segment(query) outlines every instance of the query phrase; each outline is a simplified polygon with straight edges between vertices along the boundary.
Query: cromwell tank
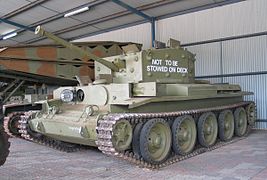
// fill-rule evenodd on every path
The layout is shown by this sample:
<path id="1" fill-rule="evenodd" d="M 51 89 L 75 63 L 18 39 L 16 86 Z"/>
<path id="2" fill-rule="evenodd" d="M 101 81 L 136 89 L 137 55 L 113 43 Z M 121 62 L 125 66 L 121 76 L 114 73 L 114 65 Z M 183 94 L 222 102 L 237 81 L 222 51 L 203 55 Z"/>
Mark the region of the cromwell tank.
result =
<path id="1" fill-rule="evenodd" d="M 71 44 L 46 31 L 39 26 L 36 29 L 35 33 L 49 38 L 60 44 L 91 58 L 95 61 L 95 81 L 91 83 L 74 87 L 62 87 L 54 91 L 54 99 L 38 102 L 43 107 L 41 111 L 30 111 L 20 118 L 20 131 L 25 138 L 37 141 L 47 141 L 47 139 L 63 143 L 69 143 L 69 149 L 76 144 L 98 147 L 103 153 L 123 158 L 142 167 L 158 168 L 216 148 L 243 138 L 255 123 L 256 115 L 254 102 L 244 101 L 243 97 L 254 93 L 241 91 L 240 85 L 220 84 L 213 85 L 206 82 L 195 80 L 194 55 L 181 47 L 178 41 L 170 40 L 168 48 L 137 51 L 134 45 L 124 47 L 125 54 L 102 59 Z"/>

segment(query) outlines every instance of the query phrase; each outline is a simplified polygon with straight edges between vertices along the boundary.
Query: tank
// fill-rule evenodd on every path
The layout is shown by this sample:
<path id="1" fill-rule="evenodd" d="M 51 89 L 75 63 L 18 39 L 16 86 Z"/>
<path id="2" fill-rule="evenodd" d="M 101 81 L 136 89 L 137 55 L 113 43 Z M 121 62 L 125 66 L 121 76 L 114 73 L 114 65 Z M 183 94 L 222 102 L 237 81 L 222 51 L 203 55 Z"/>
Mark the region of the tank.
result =
<path id="1" fill-rule="evenodd" d="M 26 139 L 68 151 L 76 149 L 77 145 L 81 145 L 97 147 L 102 152 L 111 156 L 115 156 L 129 161 L 139 166 L 153 169 L 162 167 L 236 141 L 246 137 L 255 122 L 256 116 L 255 103 L 251 101 L 244 101 L 244 96 L 254 94 L 242 91 L 239 85 L 227 84 L 210 84 L 205 81 L 199 81 L 195 79 L 195 55 L 180 46 L 179 41 L 170 39 L 168 47 L 160 49 L 150 49 L 140 51 L 133 45 L 123 47 L 125 54 L 104 58 L 100 58 L 46 31 L 38 26 L 35 33 L 49 38 L 62 45 L 95 61 L 95 80 L 87 85 L 60 87 L 53 92 L 53 99 L 37 102 L 43 108 L 39 111 L 30 111 L 21 116 L 19 131 Z"/>
<path id="2" fill-rule="evenodd" d="M 2 126 L 0 126 L 0 166 L 2 166 L 6 161 L 7 156 L 9 155 L 9 151 L 10 143 L 8 140 L 8 136 L 4 130 Z"/>
<path id="3" fill-rule="evenodd" d="M 0 166 L 1 166 L 5 163 L 6 159 L 9 154 L 9 152 L 10 142 L 8 140 L 9 138 L 2 125 L 0 125 Z M 4 116 L 2 112 L 2 99 L 0 95 L 0 117 L 1 123 Z"/>

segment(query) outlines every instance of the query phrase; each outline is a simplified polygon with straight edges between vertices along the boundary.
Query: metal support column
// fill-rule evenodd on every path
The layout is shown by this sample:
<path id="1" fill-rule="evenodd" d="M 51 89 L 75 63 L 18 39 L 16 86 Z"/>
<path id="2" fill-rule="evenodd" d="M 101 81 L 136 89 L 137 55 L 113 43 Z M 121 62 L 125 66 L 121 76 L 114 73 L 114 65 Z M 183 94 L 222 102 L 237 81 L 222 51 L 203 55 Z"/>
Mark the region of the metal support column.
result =
<path id="1" fill-rule="evenodd" d="M 155 27 L 155 18 L 152 18 L 151 25 L 151 35 L 152 43 L 152 47 L 155 47 L 155 42 L 154 44 L 155 40 L 156 33 L 155 30 L 156 30 Z"/>
<path id="2" fill-rule="evenodd" d="M 223 51 L 222 42 L 220 42 L 220 75 L 224 74 L 223 73 Z M 225 82 L 224 81 L 224 77 L 221 77 L 221 83 Z"/>

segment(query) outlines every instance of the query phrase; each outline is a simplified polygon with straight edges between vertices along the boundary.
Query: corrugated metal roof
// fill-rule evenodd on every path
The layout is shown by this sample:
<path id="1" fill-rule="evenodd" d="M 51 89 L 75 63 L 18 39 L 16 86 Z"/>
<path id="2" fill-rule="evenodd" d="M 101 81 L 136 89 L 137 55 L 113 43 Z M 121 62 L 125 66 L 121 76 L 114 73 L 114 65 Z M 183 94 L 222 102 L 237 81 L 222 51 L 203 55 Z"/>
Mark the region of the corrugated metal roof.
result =
<path id="1" fill-rule="evenodd" d="M 68 40 L 72 40 L 94 34 L 94 35 L 103 32 L 122 27 L 126 27 L 140 23 L 148 22 L 149 21 L 111 0 L 28 0 L 9 0 L 7 1 L 0 1 L 0 47 L 18 44 L 18 45 L 45 42 L 49 42 L 43 38 L 39 38 L 31 32 L 27 32 L 20 27 L 16 27 L 12 25 L 7 25 L 4 20 L 8 20 L 22 25 L 27 27 L 34 28 L 38 25 L 42 25 L 49 31 Z M 121 0 L 121 1 L 153 18 L 160 19 L 164 17 L 169 17 L 176 14 L 187 13 L 204 9 L 241 1 L 243 0 L 158 0 Z M 64 14 L 85 6 L 90 7 L 89 11 L 84 12 L 64 19 Z M 7 40 L 2 40 L 4 34 L 15 30 L 19 35 Z"/>
<path id="2" fill-rule="evenodd" d="M 22 42 L 28 40 L 30 38 L 35 38 L 36 36 L 33 32 L 25 31 L 21 33 L 20 34 L 20 35 L 16 37 L 16 41 Z"/>
<path id="3" fill-rule="evenodd" d="M 82 4 L 84 4 L 89 3 L 95 1 L 93 0 L 62 0 L 64 1 L 60 0 L 54 0 L 52 1 L 48 1 L 42 4 L 41 6 L 51 9 L 53 9 L 55 11 L 60 12 L 64 12 L 69 10 L 75 7 L 77 7 L 81 5 Z"/>
<path id="4" fill-rule="evenodd" d="M 50 22 L 43 25 L 44 28 L 48 30 L 50 29 L 50 31 L 57 31 L 71 27 L 73 27 L 81 23 L 82 22 L 74 19 L 68 18 L 64 18 L 62 19 L 58 19 Z"/>
<path id="5" fill-rule="evenodd" d="M 21 1 L 13 0 L 7 0 L 9 1 L 2 0 L 1 2 L 0 0 L 1 7 L 0 5 L 1 9 L 0 13 L 1 17 L 4 16 L 9 13 L 15 11 L 20 8 L 30 3 L 26 0 L 19 0 Z"/>
<path id="6" fill-rule="evenodd" d="M 2 23 L 0 27 L 0 34 L 5 34 L 15 30 L 18 29 L 18 28 L 11 25 Z"/>
<path id="7" fill-rule="evenodd" d="M 198 7 L 200 7 L 208 5 L 212 3 L 212 1 L 210 0 L 200 0 L 202 1 L 196 0 L 191 0 L 189 1 L 177 1 L 173 3 L 168 4 L 163 7 L 159 7 L 152 9 L 150 9 L 146 11 L 144 11 L 145 13 L 150 15 L 151 16 L 158 16 L 165 15 L 167 10 L 169 11 L 169 13 L 182 11 L 192 9 Z M 214 3 L 214 0 L 213 2 Z"/>

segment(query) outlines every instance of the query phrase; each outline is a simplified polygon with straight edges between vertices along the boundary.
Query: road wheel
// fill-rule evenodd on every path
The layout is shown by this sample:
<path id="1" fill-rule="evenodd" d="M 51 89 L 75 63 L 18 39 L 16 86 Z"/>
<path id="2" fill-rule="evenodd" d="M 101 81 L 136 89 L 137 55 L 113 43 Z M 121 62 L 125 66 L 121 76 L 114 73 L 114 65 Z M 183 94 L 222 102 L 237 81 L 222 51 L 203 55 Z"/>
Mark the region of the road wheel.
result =
<path id="1" fill-rule="evenodd" d="M 158 118 L 160 119 L 152 119 L 146 122 L 143 127 L 141 131 L 140 138 L 140 148 L 141 154 L 144 160 L 152 164 L 159 164 L 163 162 L 167 159 L 171 149 L 172 138 L 171 131 L 169 124 L 163 119 Z"/>
<path id="2" fill-rule="evenodd" d="M 246 133 L 247 127 L 247 123 L 248 123 L 247 119 L 247 115 L 245 109 L 242 107 L 238 108 L 237 108 L 234 113 L 235 123 L 235 134 L 238 136 L 242 136 Z"/>
<path id="3" fill-rule="evenodd" d="M 183 116 L 176 118 L 172 126 L 173 150 L 174 150 L 176 154 L 184 155 L 190 153 L 194 148 L 196 141 L 197 134 L 196 125 L 194 120 L 191 115 L 186 115 L 184 116 Z"/>
<path id="4" fill-rule="evenodd" d="M 203 114 L 199 117 L 198 124 L 198 139 L 200 144 L 205 147 L 209 147 L 213 145 L 216 141 L 218 130 L 218 126 L 216 117 L 214 113 L 210 112 L 207 112 Z"/>
<path id="5" fill-rule="evenodd" d="M 227 141 L 231 139 L 234 133 L 234 117 L 232 111 L 228 110 L 223 110 L 219 115 L 218 121 L 219 129 L 219 138 L 223 141 Z"/>
<path id="6" fill-rule="evenodd" d="M 141 157 L 140 144 L 140 136 L 143 125 L 144 124 L 140 122 L 140 123 L 137 124 L 134 129 L 133 136 L 133 140 L 132 144 L 133 152 L 136 158 L 140 158 Z"/>

